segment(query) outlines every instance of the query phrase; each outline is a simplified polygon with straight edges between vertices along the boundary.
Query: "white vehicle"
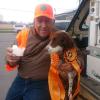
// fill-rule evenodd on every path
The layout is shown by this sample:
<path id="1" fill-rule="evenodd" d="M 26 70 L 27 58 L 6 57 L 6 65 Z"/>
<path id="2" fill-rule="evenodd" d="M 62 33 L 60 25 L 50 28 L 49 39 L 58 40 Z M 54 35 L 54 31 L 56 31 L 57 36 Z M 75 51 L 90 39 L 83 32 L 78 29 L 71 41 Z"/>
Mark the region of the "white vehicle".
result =
<path id="1" fill-rule="evenodd" d="M 13 27 L 16 33 L 17 32 L 18 33 L 20 31 L 24 28 L 26 27 L 26 25 L 20 24 L 15 24 Z"/>

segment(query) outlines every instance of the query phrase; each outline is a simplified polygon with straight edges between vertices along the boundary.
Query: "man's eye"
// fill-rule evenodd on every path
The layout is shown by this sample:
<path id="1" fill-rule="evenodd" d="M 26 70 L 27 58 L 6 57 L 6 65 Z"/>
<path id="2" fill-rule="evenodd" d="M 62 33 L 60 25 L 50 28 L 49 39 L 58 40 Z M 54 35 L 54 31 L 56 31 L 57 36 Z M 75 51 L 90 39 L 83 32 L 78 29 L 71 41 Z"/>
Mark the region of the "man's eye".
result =
<path id="1" fill-rule="evenodd" d="M 41 19 L 37 19 L 37 22 L 41 23 L 43 20 Z"/>
<path id="2" fill-rule="evenodd" d="M 46 20 L 47 24 L 48 23 L 52 22 L 50 20 Z"/>

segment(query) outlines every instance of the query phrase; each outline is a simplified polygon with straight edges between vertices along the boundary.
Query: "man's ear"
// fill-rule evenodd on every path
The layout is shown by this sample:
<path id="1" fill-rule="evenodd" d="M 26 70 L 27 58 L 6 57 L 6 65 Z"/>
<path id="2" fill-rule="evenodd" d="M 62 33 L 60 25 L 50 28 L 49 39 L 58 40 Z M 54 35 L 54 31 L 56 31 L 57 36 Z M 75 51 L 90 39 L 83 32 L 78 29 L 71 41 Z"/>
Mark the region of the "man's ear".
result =
<path id="1" fill-rule="evenodd" d="M 52 20 L 53 24 L 55 24 L 55 19 Z"/>

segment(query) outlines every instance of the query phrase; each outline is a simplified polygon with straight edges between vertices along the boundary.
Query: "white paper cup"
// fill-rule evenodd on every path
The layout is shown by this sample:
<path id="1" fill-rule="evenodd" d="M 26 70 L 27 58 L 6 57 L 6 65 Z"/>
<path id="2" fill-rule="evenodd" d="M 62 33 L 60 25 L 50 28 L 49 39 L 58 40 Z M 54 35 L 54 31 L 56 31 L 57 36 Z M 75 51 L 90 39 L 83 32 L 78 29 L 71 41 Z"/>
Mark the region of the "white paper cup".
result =
<path id="1" fill-rule="evenodd" d="M 13 53 L 14 55 L 19 56 L 23 56 L 25 48 L 20 48 L 16 45 L 13 45 L 12 47 Z"/>

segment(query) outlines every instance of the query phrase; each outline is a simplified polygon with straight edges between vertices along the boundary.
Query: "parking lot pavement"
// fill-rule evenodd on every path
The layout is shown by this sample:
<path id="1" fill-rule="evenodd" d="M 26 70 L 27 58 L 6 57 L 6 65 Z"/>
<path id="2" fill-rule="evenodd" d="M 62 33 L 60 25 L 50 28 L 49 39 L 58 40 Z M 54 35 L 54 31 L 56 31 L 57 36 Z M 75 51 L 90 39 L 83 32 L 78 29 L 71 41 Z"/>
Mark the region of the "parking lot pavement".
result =
<path id="1" fill-rule="evenodd" d="M 6 49 L 7 47 L 12 45 L 13 44 L 15 39 L 16 33 L 0 33 L 0 100 L 5 100 L 5 97 L 8 90 L 13 80 L 16 75 L 17 71 L 15 70 L 11 72 L 6 72 L 5 67 L 5 57 Z"/>

